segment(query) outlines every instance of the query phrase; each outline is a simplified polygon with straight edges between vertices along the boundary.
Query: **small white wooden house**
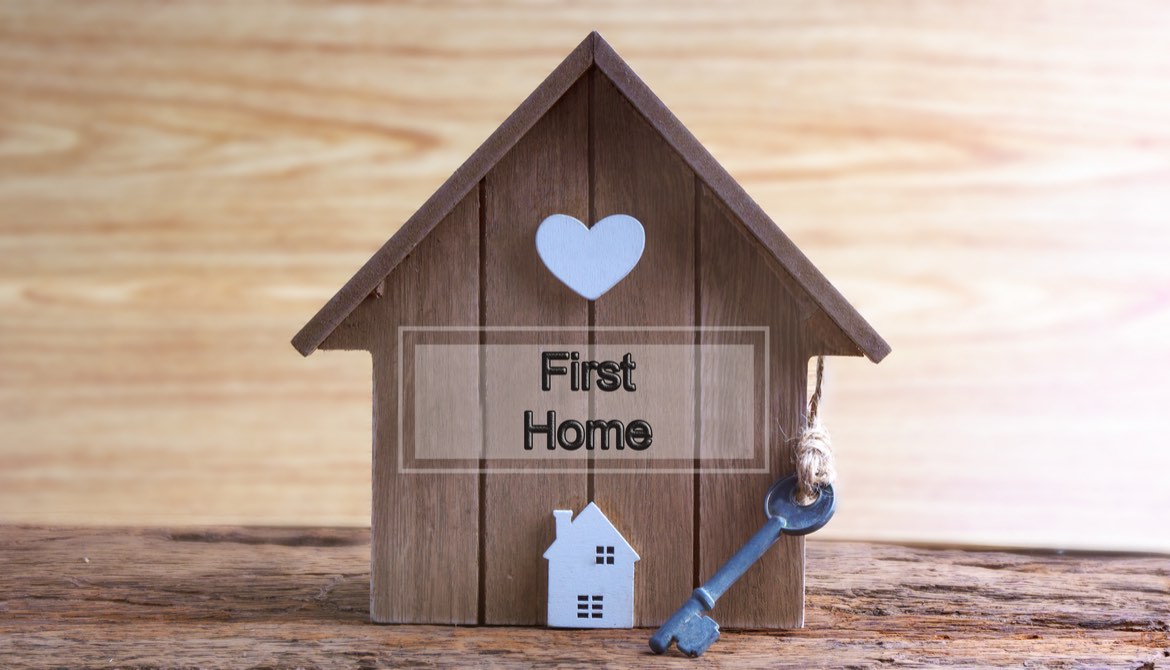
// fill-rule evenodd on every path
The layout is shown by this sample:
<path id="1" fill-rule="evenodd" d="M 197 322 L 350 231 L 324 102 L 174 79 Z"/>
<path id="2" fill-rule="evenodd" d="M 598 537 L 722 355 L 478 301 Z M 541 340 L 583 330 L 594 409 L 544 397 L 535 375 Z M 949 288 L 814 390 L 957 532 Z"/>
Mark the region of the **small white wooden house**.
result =
<path id="1" fill-rule="evenodd" d="M 556 538 L 542 556 L 549 561 L 548 581 L 547 625 L 551 627 L 574 628 L 631 628 L 634 624 L 634 564 L 641 558 L 597 506 L 591 501 L 574 521 L 571 510 L 554 510 Z"/>

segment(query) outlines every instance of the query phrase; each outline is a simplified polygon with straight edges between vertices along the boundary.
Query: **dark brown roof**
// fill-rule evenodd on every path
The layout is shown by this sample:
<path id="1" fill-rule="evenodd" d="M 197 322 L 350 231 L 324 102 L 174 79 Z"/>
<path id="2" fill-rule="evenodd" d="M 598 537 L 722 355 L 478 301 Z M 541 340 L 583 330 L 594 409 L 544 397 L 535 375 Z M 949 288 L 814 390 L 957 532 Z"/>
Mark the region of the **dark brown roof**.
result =
<path id="1" fill-rule="evenodd" d="M 598 33 L 591 33 L 401 227 L 291 340 L 294 347 L 304 355 L 309 356 L 451 210 L 590 67 L 596 66 L 626 97 L 711 190 L 736 215 L 763 246 L 871 361 L 878 362 L 891 351 L 887 343 L 829 282 L 617 54 Z"/>

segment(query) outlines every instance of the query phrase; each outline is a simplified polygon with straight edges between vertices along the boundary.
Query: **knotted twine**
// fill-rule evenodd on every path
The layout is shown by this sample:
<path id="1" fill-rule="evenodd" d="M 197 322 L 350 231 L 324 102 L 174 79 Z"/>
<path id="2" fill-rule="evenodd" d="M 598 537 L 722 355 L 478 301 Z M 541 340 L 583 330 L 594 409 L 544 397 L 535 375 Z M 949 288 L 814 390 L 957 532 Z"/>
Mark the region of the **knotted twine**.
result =
<path id="1" fill-rule="evenodd" d="M 821 488 L 834 482 L 836 478 L 835 460 L 833 455 L 830 435 L 819 419 L 819 411 L 823 390 L 824 366 L 824 356 L 818 356 L 817 360 L 814 392 L 811 396 L 808 405 L 806 425 L 798 440 L 795 451 L 797 485 L 796 502 L 801 505 L 809 505 L 817 499 Z"/>

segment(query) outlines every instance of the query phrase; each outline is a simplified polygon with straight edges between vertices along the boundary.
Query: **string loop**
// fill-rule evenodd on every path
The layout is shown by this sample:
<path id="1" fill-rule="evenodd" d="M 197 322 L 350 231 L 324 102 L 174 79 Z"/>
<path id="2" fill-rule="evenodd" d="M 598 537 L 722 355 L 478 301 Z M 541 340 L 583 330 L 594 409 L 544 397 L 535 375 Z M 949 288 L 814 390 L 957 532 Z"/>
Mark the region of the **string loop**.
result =
<path id="1" fill-rule="evenodd" d="M 824 369 L 824 356 L 817 356 L 815 387 L 808 404 L 806 425 L 799 438 L 796 448 L 796 471 L 797 481 L 796 502 L 801 505 L 809 505 L 817 499 L 820 488 L 834 482 L 836 478 L 835 460 L 829 433 L 820 420 L 819 413 L 823 391 Z"/>

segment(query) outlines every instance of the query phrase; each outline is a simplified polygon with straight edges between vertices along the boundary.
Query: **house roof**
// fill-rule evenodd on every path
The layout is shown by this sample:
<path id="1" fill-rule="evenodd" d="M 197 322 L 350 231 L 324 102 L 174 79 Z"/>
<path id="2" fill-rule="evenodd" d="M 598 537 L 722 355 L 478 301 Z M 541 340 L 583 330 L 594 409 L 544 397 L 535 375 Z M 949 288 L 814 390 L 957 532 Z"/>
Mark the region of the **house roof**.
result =
<path id="1" fill-rule="evenodd" d="M 568 528 L 570 533 L 582 533 L 599 530 L 611 537 L 614 545 L 623 547 L 629 554 L 635 562 L 640 560 L 640 556 L 608 518 L 594 502 L 590 502 L 570 523 Z M 577 538 L 571 539 L 558 532 L 556 537 L 543 554 L 543 558 L 550 559 L 555 555 L 554 550 L 558 545 L 565 546 L 576 546 L 581 545 Z M 591 541 L 612 541 L 598 539 L 598 535 L 593 535 Z"/>
<path id="2" fill-rule="evenodd" d="M 591 66 L 605 75 L 720 200 L 820 308 L 871 361 L 878 362 L 890 352 L 890 346 L 849 303 L 656 96 L 596 31 L 587 36 L 500 126 L 304 326 L 291 342 L 302 355 L 310 355 L 333 331 L 433 229 Z"/>

